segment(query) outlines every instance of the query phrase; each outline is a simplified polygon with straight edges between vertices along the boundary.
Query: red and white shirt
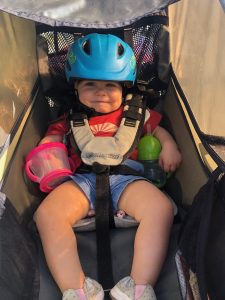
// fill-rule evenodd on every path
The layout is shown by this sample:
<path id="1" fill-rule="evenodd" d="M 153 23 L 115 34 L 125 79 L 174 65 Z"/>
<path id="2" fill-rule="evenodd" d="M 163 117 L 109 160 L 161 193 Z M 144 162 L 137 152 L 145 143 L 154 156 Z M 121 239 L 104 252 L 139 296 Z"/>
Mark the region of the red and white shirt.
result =
<path id="1" fill-rule="evenodd" d="M 89 120 L 89 125 L 95 137 L 96 136 L 109 137 L 114 136 L 118 129 L 122 118 L 123 111 L 123 107 L 120 107 L 119 109 L 111 113 L 105 114 L 104 115 L 91 117 Z M 161 119 L 161 115 L 157 112 L 153 110 L 147 109 L 146 113 L 144 126 L 142 131 L 142 135 L 145 135 L 148 131 L 153 132 L 159 124 Z M 69 124 L 66 119 L 66 117 L 63 117 L 59 119 L 59 121 L 54 123 L 49 126 L 45 136 L 54 135 L 59 135 L 63 138 L 68 132 L 70 128 Z M 80 157 L 74 151 L 70 146 L 69 153 L 77 166 L 81 163 Z M 134 151 L 129 158 L 136 160 L 137 158 L 137 150 Z"/>

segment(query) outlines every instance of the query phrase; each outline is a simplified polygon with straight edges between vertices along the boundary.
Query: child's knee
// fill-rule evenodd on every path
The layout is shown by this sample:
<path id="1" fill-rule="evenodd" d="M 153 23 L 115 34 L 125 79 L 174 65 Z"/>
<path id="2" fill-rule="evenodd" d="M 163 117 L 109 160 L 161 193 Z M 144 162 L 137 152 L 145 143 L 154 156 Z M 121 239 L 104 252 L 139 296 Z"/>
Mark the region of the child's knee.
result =
<path id="1" fill-rule="evenodd" d="M 54 219 L 54 217 L 50 210 L 44 203 L 41 203 L 35 212 L 33 218 L 38 228 L 39 230 L 40 228 L 45 226 L 47 222 L 50 222 L 53 217 Z"/>
<path id="2" fill-rule="evenodd" d="M 168 217 L 173 218 L 174 216 L 174 206 L 172 202 L 172 200 L 170 200 L 165 194 L 166 200 L 164 204 L 165 213 Z"/>
<path id="3" fill-rule="evenodd" d="M 36 224 L 38 229 L 55 227 L 57 224 L 68 223 L 70 222 L 69 218 L 66 214 L 62 207 L 62 206 L 57 199 L 49 199 L 47 196 L 42 202 L 39 206 L 34 214 L 34 220 Z"/>
<path id="4" fill-rule="evenodd" d="M 155 213 L 164 217 L 168 216 L 168 218 L 172 218 L 174 215 L 174 207 L 171 200 L 163 193 L 160 190 L 161 194 L 160 197 L 159 197 L 155 199 L 155 203 L 154 210 L 155 208 Z"/>
<path id="5" fill-rule="evenodd" d="M 144 207 L 143 209 L 143 205 L 137 205 L 137 209 L 135 213 L 135 217 L 139 222 L 144 219 L 155 218 L 155 217 L 170 220 L 172 220 L 174 216 L 174 208 L 172 203 L 166 195 L 163 194 L 158 197 L 147 198 L 143 201 Z"/>

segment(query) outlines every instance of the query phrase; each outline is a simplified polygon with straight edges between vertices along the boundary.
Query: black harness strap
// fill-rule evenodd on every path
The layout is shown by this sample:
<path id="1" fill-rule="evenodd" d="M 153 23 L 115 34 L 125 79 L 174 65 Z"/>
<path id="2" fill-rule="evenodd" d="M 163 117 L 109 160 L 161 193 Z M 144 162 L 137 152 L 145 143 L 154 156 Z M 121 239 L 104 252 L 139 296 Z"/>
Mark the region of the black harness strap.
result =
<path id="1" fill-rule="evenodd" d="M 139 176 L 143 176 L 143 173 L 140 172 L 126 165 L 117 165 L 119 166 L 115 166 L 111 167 L 110 172 L 110 174 L 119 175 L 130 175 Z"/>
<path id="2" fill-rule="evenodd" d="M 70 120 L 72 120 L 73 124 L 74 127 L 78 127 L 83 126 L 85 125 L 84 120 L 85 119 L 87 119 L 87 115 L 80 113 L 71 113 L 70 116 Z"/>
<path id="3" fill-rule="evenodd" d="M 110 229 L 115 227 L 110 188 L 109 175 L 112 174 L 121 174 L 126 175 L 131 174 L 136 175 L 140 175 L 140 173 L 124 165 L 110 167 L 96 162 L 92 166 L 82 165 L 77 171 L 77 173 L 94 172 L 96 175 L 96 191 L 95 204 L 96 218 L 95 217 L 96 228 L 97 261 L 98 267 L 98 279 L 105 290 L 111 289 L 114 284 L 112 262 L 110 238 Z M 129 151 L 125 154 L 124 159 L 129 156 L 129 154 L 136 145 L 137 137 L 140 133 L 144 122 L 145 112 L 145 101 L 143 105 L 142 99 L 143 97 L 139 95 L 135 95 L 133 98 L 125 103 L 129 105 L 128 110 L 124 112 L 125 121 L 124 125 L 130 127 L 135 127 L 137 122 L 140 121 L 137 134 L 133 143 Z M 84 126 L 84 121 L 85 115 L 74 113 L 72 116 L 73 126 L 76 127 Z M 143 109 L 142 115 L 139 112 L 139 108 Z"/>
<path id="4" fill-rule="evenodd" d="M 129 105 L 130 108 L 130 106 L 137 107 L 143 107 L 143 101 L 142 97 L 139 96 L 141 95 L 136 95 L 136 96 L 131 99 L 133 100 L 125 100 L 124 105 Z"/>
<path id="5" fill-rule="evenodd" d="M 111 197 L 110 186 L 109 179 L 110 167 L 94 163 L 92 167 L 92 171 L 96 174 L 96 201 L 95 205 L 96 215 L 95 221 L 96 227 L 96 236 L 97 252 L 98 274 L 98 280 L 106 290 L 111 289 L 114 283 L 113 277 L 112 260 L 111 252 L 110 235 L 110 229 L 115 227 Z"/>
<path id="6" fill-rule="evenodd" d="M 125 165 L 114 166 L 112 167 L 102 165 L 98 163 L 95 163 L 91 166 L 83 164 L 77 171 L 79 173 L 88 173 L 92 171 L 96 174 L 96 184 L 95 207 L 96 215 L 95 219 L 96 229 L 96 240 L 98 272 L 98 280 L 102 285 L 105 290 L 111 289 L 114 284 L 112 262 L 111 248 L 110 237 L 110 229 L 115 227 L 111 195 L 109 177 L 110 174 L 133 175 L 140 176 L 141 174 L 137 171 Z"/>
<path id="7" fill-rule="evenodd" d="M 136 120 L 140 120 L 142 119 L 142 115 L 139 113 L 130 109 L 131 110 L 128 110 L 123 113 L 123 117 L 131 119 L 135 121 L 136 123 Z M 125 122 L 126 124 L 126 119 Z"/>
<path id="8" fill-rule="evenodd" d="M 140 172 L 126 165 L 120 165 L 116 166 L 110 166 L 109 173 L 109 175 L 130 175 L 139 176 L 143 176 L 143 173 Z M 93 172 L 93 167 L 91 166 L 85 165 L 87 164 L 82 164 L 76 171 L 76 173 L 88 173 Z M 97 163 L 96 164 L 97 166 L 97 164 L 106 168 L 109 166 L 104 166 Z"/>

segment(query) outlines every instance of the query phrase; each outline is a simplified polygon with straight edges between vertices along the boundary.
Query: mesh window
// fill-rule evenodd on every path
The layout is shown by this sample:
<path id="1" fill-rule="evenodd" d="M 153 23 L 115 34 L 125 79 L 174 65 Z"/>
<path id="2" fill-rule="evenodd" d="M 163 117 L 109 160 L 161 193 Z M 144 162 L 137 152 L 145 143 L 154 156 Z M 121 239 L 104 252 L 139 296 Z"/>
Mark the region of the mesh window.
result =
<path id="1" fill-rule="evenodd" d="M 61 106 L 68 107 L 68 105 L 64 105 L 62 98 L 68 93 L 71 97 L 72 91 L 66 82 L 64 68 L 66 60 L 66 56 L 69 48 L 74 41 L 82 35 L 81 33 L 76 31 L 76 29 L 65 27 L 67 28 L 57 28 L 53 31 L 49 31 L 41 32 L 40 35 L 45 38 L 48 46 L 48 59 L 50 75 L 53 83 L 51 92 L 47 96 L 47 100 L 52 110 L 54 106 L 58 108 L 60 107 L 59 102 L 60 100 Z M 161 83 L 158 77 L 157 69 L 159 56 L 159 37 L 164 25 L 156 23 L 133 27 L 131 30 L 131 38 L 130 44 L 132 44 L 137 63 L 137 79 L 139 83 L 142 83 L 151 89 L 161 90 L 165 88 Z M 123 28 L 118 32 L 106 32 L 114 34 L 121 35 L 121 30 L 123 34 Z M 70 96 L 66 101 L 68 103 Z M 85 32 L 86 34 L 90 32 Z"/>
<path id="2" fill-rule="evenodd" d="M 54 32 L 48 31 L 50 32 L 45 32 L 40 35 L 45 38 L 47 42 L 48 47 L 49 67 L 49 68 L 51 75 L 56 76 L 65 76 L 64 73 L 64 69 L 66 58 L 67 53 L 70 46 L 79 36 L 75 36 L 74 34 L 59 32 Z"/>
<path id="3" fill-rule="evenodd" d="M 153 24 L 134 29 L 133 30 L 133 49 L 137 60 L 138 70 L 137 77 L 139 81 L 142 81 L 148 84 L 157 76 L 156 71 L 156 66 L 157 66 L 159 50 L 158 45 L 158 40 L 159 34 L 161 30 L 161 24 Z"/>
<path id="4" fill-rule="evenodd" d="M 155 73 L 158 60 L 159 51 L 158 42 L 160 31 L 161 33 L 162 25 L 160 24 L 152 24 L 132 29 L 133 43 L 133 49 L 136 57 L 138 68 L 138 72 L 137 76 L 138 80 L 143 81 L 146 83 L 150 83 L 152 79 L 156 77 Z M 50 72 L 54 75 L 63 75 L 66 56 L 68 50 L 70 46 L 79 36 L 71 33 L 56 32 L 46 32 L 41 34 L 46 40 L 48 45 L 48 49 L 49 61 Z"/>

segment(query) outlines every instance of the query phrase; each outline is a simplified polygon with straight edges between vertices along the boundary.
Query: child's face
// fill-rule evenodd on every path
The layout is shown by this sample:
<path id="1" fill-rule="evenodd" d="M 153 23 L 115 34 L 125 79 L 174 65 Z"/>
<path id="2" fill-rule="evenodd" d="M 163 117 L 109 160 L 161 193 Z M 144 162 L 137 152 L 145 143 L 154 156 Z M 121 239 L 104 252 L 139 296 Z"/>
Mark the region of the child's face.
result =
<path id="1" fill-rule="evenodd" d="M 88 107 L 93 108 L 98 112 L 103 113 L 108 113 L 113 111 L 117 109 L 121 106 L 122 100 L 122 87 L 119 83 L 111 81 L 101 81 L 87 80 L 83 80 L 76 84 L 75 83 L 75 87 L 78 91 L 80 102 Z"/>

